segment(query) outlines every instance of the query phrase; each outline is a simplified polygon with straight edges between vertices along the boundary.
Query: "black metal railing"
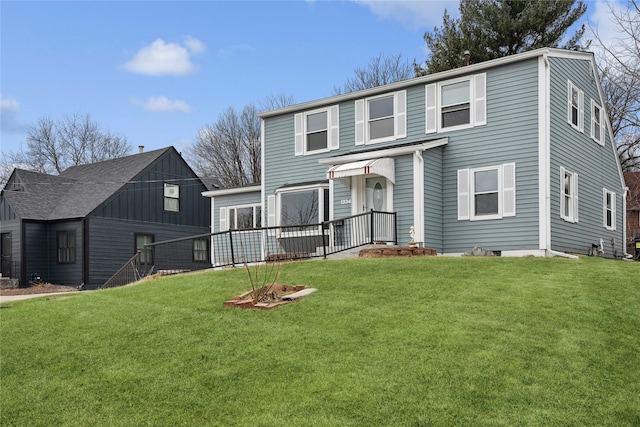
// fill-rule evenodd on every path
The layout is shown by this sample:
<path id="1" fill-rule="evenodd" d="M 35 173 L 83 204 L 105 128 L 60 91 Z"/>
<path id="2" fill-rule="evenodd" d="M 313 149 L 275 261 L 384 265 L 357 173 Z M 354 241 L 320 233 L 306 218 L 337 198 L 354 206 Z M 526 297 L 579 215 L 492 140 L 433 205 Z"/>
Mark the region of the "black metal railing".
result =
<path id="1" fill-rule="evenodd" d="M 373 211 L 345 218 L 308 225 L 232 230 L 158 242 L 148 244 L 101 288 L 118 286 L 138 280 L 148 274 L 153 273 L 164 275 L 211 268 L 242 265 L 256 263 L 324 257 L 343 251 L 373 243 L 397 243 L 396 213 Z"/>

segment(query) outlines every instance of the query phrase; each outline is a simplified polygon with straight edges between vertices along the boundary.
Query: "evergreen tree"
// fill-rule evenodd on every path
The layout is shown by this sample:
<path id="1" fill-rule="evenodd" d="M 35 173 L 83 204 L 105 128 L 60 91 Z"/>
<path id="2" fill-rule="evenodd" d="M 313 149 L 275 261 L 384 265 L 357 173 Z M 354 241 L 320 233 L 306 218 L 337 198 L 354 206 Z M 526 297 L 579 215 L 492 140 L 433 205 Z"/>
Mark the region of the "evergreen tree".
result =
<path id="1" fill-rule="evenodd" d="M 572 50 L 582 49 L 579 43 L 585 31 L 584 25 L 576 31 L 566 43 L 560 46 L 568 30 L 586 11 L 586 6 L 582 0 L 461 0 L 459 7 L 460 17 L 453 19 L 445 9 L 442 27 L 434 29 L 433 33 L 425 32 L 424 39 L 431 53 L 424 66 L 414 64 L 416 75 L 424 75 L 462 66 L 464 51 L 470 51 L 470 63 L 477 63 L 543 47 L 560 47 Z"/>

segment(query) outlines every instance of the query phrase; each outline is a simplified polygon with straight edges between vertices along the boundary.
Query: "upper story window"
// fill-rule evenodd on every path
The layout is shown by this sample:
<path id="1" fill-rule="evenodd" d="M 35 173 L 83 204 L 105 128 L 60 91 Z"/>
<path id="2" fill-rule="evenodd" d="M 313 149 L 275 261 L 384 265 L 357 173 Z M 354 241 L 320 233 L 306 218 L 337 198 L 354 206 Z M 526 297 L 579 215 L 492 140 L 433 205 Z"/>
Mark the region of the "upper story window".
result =
<path id="1" fill-rule="evenodd" d="M 476 75 L 425 85 L 425 105 L 426 109 L 425 126 L 425 132 L 430 133 L 468 128 L 486 124 L 486 73 Z"/>
<path id="2" fill-rule="evenodd" d="M 179 186 L 175 184 L 164 183 L 164 210 L 172 212 L 179 212 Z"/>
<path id="3" fill-rule="evenodd" d="M 61 264 L 71 264 L 76 262 L 75 243 L 76 235 L 75 231 L 57 231 L 57 262 Z"/>
<path id="4" fill-rule="evenodd" d="M 355 107 L 356 145 L 362 145 L 390 141 L 406 137 L 406 91 L 399 91 L 393 93 L 355 101 Z"/>
<path id="5" fill-rule="evenodd" d="M 616 228 L 615 217 L 616 219 L 616 195 L 615 193 L 605 189 L 603 189 L 603 224 L 607 230 L 615 230 Z"/>
<path id="6" fill-rule="evenodd" d="M 568 83 L 568 103 L 567 120 L 572 127 L 581 132 L 584 132 L 584 119 L 583 115 L 584 93 L 580 90 L 570 80 Z"/>
<path id="7" fill-rule="evenodd" d="M 594 100 L 591 100 L 591 138 L 595 141 L 602 145 L 604 144 L 604 129 L 603 110 L 600 105 L 596 104 Z"/>
<path id="8" fill-rule="evenodd" d="M 561 167 L 560 175 L 561 181 L 560 192 L 561 196 L 560 205 L 560 214 L 562 219 L 569 222 L 578 223 L 578 175 Z"/>
<path id="9" fill-rule="evenodd" d="M 252 205 L 244 205 L 240 206 L 224 207 L 220 209 L 220 216 L 219 221 L 220 227 L 220 231 L 233 230 L 242 230 L 262 227 L 261 226 L 261 204 L 256 204 Z"/>
<path id="10" fill-rule="evenodd" d="M 294 118 L 295 125 L 295 156 L 319 153 L 337 149 L 339 148 L 339 107 L 336 105 L 327 108 L 296 114 Z"/>
<path id="11" fill-rule="evenodd" d="M 516 215 L 515 194 L 515 163 L 458 170 L 458 220 L 478 220 L 497 219 Z"/>

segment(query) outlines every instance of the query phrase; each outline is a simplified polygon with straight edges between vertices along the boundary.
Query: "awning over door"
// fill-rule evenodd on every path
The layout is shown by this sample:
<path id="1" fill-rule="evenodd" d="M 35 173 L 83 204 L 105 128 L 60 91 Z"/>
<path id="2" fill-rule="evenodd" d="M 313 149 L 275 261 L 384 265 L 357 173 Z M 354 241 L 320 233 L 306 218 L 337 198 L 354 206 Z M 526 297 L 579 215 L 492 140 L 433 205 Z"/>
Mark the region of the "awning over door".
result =
<path id="1" fill-rule="evenodd" d="M 327 172 L 327 179 L 342 179 L 360 175 L 376 175 L 385 177 L 393 183 L 395 182 L 395 173 L 394 160 L 391 158 L 380 158 L 376 159 L 364 160 L 332 166 Z"/>

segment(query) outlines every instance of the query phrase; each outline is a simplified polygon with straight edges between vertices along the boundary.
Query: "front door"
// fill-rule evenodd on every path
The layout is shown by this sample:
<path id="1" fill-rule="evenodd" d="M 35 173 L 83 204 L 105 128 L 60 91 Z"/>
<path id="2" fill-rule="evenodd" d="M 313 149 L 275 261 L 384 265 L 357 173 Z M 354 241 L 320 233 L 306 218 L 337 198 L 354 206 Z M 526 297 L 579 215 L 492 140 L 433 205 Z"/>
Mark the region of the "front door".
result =
<path id="1" fill-rule="evenodd" d="M 1 244 L 0 251 L 1 265 L 1 269 L 2 277 L 12 277 L 11 265 L 12 263 L 12 248 L 11 233 L 1 233 Z"/>
<path id="2" fill-rule="evenodd" d="M 370 177 L 366 177 L 364 181 L 364 197 L 365 201 L 364 206 L 364 211 L 387 212 L 391 212 L 391 206 L 388 188 L 388 182 L 386 178 L 381 176 L 374 176 Z M 373 238 L 373 242 L 386 242 L 394 240 L 393 231 L 393 218 L 391 215 L 377 214 L 374 213 L 371 219 L 374 221 L 372 229 L 374 233 Z"/>

